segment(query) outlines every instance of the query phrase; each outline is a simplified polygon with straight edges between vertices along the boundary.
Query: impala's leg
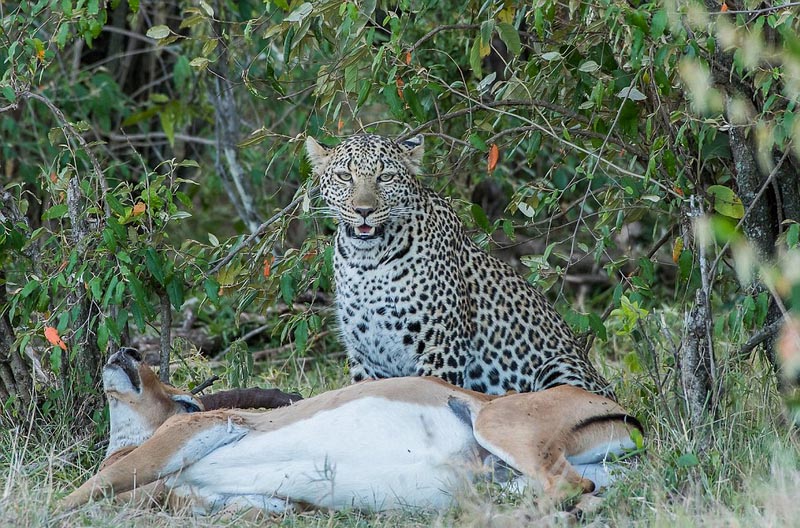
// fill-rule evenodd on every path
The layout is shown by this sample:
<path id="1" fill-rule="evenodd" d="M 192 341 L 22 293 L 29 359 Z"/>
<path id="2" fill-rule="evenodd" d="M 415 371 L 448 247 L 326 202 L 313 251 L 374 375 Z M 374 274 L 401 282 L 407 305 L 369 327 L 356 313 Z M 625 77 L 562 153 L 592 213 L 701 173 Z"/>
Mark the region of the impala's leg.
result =
<path id="1" fill-rule="evenodd" d="M 557 429 L 538 426 L 536 417 L 532 416 L 527 420 L 521 419 L 519 407 L 503 405 L 502 398 L 483 407 L 474 419 L 474 435 L 480 445 L 512 467 L 527 476 L 539 482 L 547 495 L 557 500 L 562 500 L 577 492 L 586 493 L 593 491 L 595 487 L 591 480 L 583 478 L 568 461 L 565 456 L 566 442 Z"/>
<path id="2" fill-rule="evenodd" d="M 178 415 L 171 418 L 155 432 L 153 436 L 122 459 L 106 467 L 65 498 L 58 507 L 63 510 L 73 509 L 93 499 L 98 498 L 109 492 L 120 493 L 145 485 L 175 473 L 222 446 L 235 441 L 244 436 L 248 430 L 235 422 L 224 411 L 200 414 Z"/>

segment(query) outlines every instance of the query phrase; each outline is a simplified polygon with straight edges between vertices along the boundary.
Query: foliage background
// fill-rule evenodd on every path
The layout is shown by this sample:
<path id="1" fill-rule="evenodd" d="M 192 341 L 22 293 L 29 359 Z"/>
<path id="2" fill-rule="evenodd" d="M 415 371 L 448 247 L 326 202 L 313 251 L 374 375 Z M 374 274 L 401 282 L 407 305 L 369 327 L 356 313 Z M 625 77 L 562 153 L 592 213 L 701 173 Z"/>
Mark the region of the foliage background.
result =
<path id="1" fill-rule="evenodd" d="M 365 130 L 400 137 L 426 135 L 426 184 L 449 196 L 479 243 L 511 263 L 547 294 L 594 354 L 621 396 L 652 431 L 652 452 L 641 509 L 625 512 L 647 519 L 648 505 L 697 501 L 697 516 L 748 510 L 752 474 L 782 482 L 796 480 L 796 440 L 779 404 L 776 387 L 789 394 L 800 370 L 796 341 L 775 349 L 775 336 L 800 295 L 797 260 L 800 212 L 796 108 L 800 86 L 800 45 L 796 2 L 602 2 L 270 1 L 117 2 L 42 0 L 0 4 L 2 201 L 0 212 L 0 397 L 9 429 L 52 440 L 54 423 L 71 432 L 57 441 L 83 446 L 67 462 L 88 468 L 96 459 L 106 425 L 97 385 L 106 350 L 129 343 L 149 351 L 176 382 L 195 386 L 215 371 L 230 385 L 261 383 L 314 393 L 346 382 L 346 371 L 330 316 L 332 219 L 325 216 L 301 149 L 306 134 L 328 141 Z M 790 452 L 779 478 L 762 466 L 764 458 L 781 457 Z M 9 458 L 7 489 L 39 479 L 17 478 Z M 630 505 L 637 483 L 621 490 L 619 504 Z M 731 491 L 718 490 L 717 482 L 732 482 Z"/>

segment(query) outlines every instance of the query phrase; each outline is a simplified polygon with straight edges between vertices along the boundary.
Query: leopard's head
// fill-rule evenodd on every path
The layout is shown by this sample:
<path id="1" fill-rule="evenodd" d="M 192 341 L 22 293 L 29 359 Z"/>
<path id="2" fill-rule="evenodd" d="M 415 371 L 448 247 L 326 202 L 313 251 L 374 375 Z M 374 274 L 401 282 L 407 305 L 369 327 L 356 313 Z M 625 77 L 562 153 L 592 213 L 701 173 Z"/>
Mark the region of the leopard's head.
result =
<path id="1" fill-rule="evenodd" d="M 307 154 L 315 173 L 319 176 L 321 194 L 328 206 L 338 218 L 346 235 L 356 240 L 365 241 L 381 239 L 388 226 L 400 223 L 410 216 L 420 195 L 421 185 L 416 177 L 424 152 L 422 135 L 400 142 L 396 142 L 384 137 L 375 135 L 359 135 L 348 138 L 336 147 L 324 147 L 311 137 L 306 140 Z"/>

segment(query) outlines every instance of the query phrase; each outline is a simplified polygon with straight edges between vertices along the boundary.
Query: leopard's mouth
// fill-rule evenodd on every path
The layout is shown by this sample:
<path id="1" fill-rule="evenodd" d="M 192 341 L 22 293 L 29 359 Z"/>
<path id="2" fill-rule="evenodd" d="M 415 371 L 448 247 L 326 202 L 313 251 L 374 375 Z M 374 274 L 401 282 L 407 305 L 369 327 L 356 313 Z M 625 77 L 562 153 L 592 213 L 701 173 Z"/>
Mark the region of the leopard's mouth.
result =
<path id="1" fill-rule="evenodd" d="M 348 225 L 346 227 L 346 233 L 348 237 L 366 240 L 377 238 L 383 236 L 384 232 L 384 226 L 371 226 L 365 223 L 355 227 Z"/>

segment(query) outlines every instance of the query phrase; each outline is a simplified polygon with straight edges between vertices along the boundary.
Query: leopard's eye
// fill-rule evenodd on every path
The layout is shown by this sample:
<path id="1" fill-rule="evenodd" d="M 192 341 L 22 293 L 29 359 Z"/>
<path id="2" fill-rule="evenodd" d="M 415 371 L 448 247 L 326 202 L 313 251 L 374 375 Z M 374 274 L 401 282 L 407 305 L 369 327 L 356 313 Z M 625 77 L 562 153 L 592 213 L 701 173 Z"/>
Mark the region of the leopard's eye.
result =
<path id="1" fill-rule="evenodd" d="M 391 181 L 397 174 L 396 172 L 392 171 L 388 171 L 381 173 L 378 177 L 378 181 L 384 183 Z"/>
<path id="2" fill-rule="evenodd" d="M 351 182 L 353 178 L 352 179 L 352 175 L 349 171 L 345 170 L 338 170 L 334 172 L 335 177 L 342 182 L 347 183 Z"/>

